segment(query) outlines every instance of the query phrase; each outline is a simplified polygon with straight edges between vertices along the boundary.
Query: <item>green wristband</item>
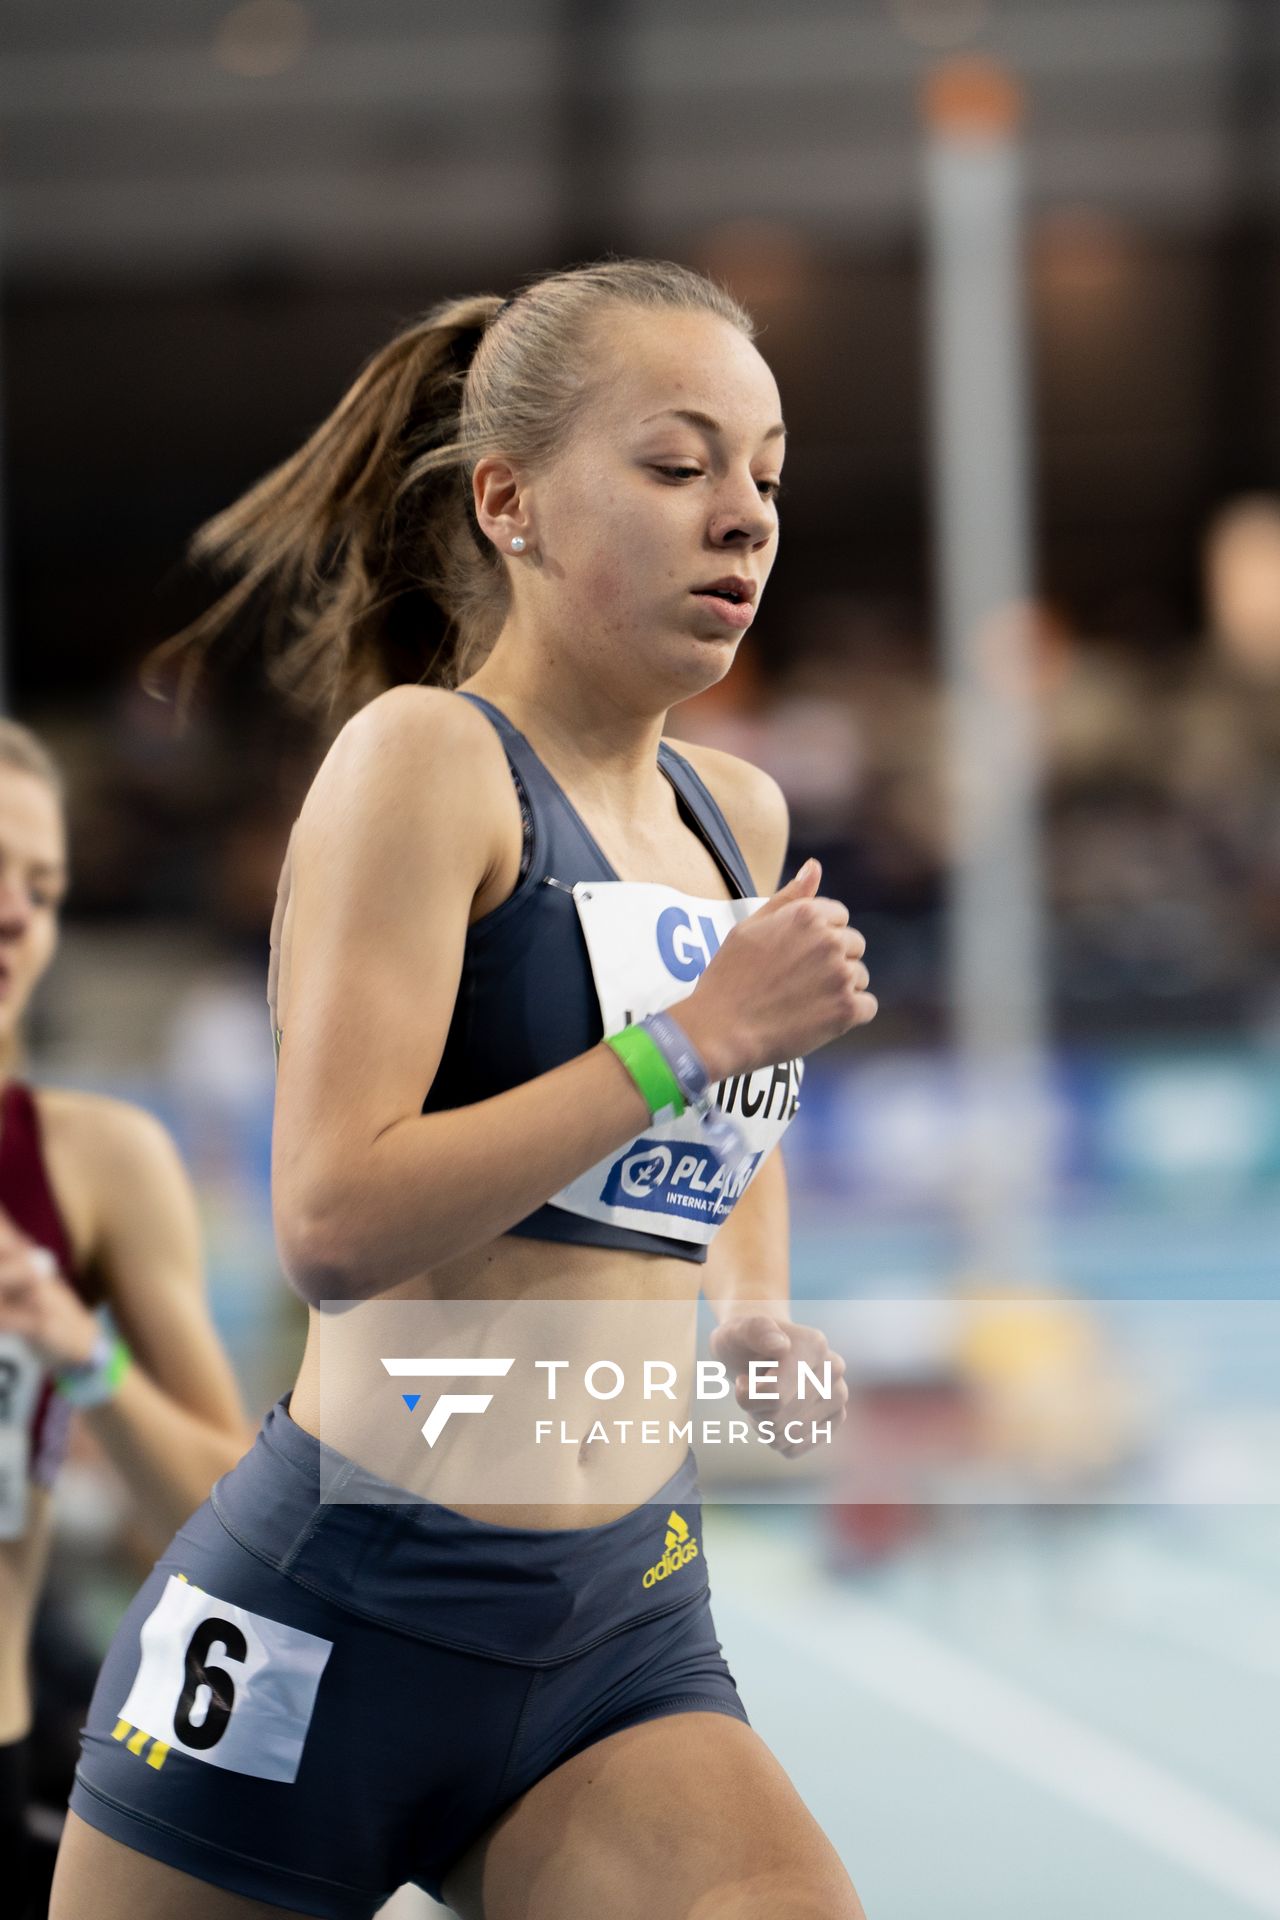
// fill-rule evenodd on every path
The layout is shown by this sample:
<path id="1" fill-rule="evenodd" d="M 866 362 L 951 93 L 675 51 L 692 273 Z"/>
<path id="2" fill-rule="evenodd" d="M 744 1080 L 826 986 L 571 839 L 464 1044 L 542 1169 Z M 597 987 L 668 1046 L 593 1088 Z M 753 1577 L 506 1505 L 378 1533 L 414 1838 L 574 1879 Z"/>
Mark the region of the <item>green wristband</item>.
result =
<path id="1" fill-rule="evenodd" d="M 132 1361 L 131 1352 L 124 1340 L 118 1335 L 108 1342 L 102 1335 L 99 1347 L 84 1368 L 71 1369 L 54 1377 L 57 1390 L 72 1406 L 88 1410 L 104 1404 L 113 1398 Z"/>
<path id="2" fill-rule="evenodd" d="M 684 1113 L 686 1103 L 675 1076 L 652 1036 L 642 1025 L 632 1024 L 606 1039 L 605 1043 L 615 1052 L 646 1101 L 652 1119 L 678 1118 Z"/>

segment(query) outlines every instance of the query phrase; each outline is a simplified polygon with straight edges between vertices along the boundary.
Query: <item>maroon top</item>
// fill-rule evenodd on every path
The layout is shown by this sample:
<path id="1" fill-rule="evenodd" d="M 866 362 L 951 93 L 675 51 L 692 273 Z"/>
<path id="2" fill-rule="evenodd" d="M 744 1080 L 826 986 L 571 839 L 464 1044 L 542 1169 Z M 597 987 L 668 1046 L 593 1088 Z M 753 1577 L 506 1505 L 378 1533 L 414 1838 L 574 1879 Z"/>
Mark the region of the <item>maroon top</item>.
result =
<path id="1" fill-rule="evenodd" d="M 42 1149 L 39 1113 L 31 1087 L 12 1079 L 0 1090 L 0 1205 L 19 1231 L 54 1255 L 59 1273 L 88 1305 L 95 1306 L 98 1300 L 85 1275 L 77 1271 L 70 1239 L 49 1180 Z M 45 1375 L 36 1398 L 31 1434 L 31 1478 L 38 1484 L 49 1486 L 65 1453 L 71 1406 L 56 1393 L 51 1377 Z"/>

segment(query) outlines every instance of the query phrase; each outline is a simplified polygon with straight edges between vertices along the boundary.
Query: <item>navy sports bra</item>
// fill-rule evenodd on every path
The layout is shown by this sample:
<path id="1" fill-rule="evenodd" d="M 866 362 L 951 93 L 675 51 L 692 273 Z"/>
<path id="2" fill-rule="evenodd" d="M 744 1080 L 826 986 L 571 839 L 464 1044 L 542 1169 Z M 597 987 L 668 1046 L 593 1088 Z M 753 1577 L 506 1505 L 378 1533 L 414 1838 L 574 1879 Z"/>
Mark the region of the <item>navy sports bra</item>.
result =
<path id="1" fill-rule="evenodd" d="M 659 742 L 658 765 L 675 790 L 680 813 L 713 853 L 734 898 L 701 900 L 659 884 L 621 882 L 562 790 L 523 736 L 497 707 L 477 694 L 461 692 L 491 720 L 501 738 L 521 802 L 526 844 L 513 894 L 467 930 L 458 993 L 438 1070 L 423 1105 L 424 1113 L 459 1107 L 490 1098 L 576 1057 L 631 1020 L 673 1005 L 690 991 L 727 933 L 760 904 L 745 862 L 719 807 L 691 765 L 665 741 Z M 658 1123 L 575 1180 L 508 1231 L 527 1237 L 643 1251 L 703 1262 L 710 1240 L 798 1108 L 802 1062 L 793 1060 L 721 1083 L 717 1103 L 734 1119 L 747 1144 L 744 1158 L 727 1167 L 702 1143 L 700 1126 L 690 1117 Z"/>

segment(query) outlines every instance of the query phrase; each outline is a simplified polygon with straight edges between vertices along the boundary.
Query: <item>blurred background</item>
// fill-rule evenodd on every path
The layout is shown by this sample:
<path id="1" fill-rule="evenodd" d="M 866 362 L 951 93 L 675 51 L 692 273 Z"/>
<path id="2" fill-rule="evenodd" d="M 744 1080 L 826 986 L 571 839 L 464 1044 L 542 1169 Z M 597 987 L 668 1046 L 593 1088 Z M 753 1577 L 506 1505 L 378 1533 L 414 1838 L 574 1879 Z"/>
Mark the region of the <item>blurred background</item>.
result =
<path id="1" fill-rule="evenodd" d="M 613 251 L 676 257 L 720 277 L 754 311 L 790 427 L 781 552 L 764 604 L 726 683 L 671 715 L 670 732 L 740 752 L 775 774 L 791 802 L 792 870 L 813 852 L 866 937 L 880 1017 L 812 1062 L 788 1146 L 797 1295 L 916 1302 L 987 1293 L 1060 1302 L 1055 1335 L 1010 1319 L 960 1351 L 920 1312 L 852 1363 L 863 1438 L 899 1459 L 894 1491 L 786 1511 L 730 1508 L 708 1520 L 719 1629 L 751 1715 L 838 1846 L 872 1919 L 929 1912 L 1227 1920 L 1280 1912 L 1280 1530 L 1276 1506 L 1220 1494 L 1210 1465 L 1275 1440 L 1276 1354 L 1245 1315 L 1181 1345 L 1177 1393 L 1151 1393 L 1145 1337 L 1161 1301 L 1274 1302 L 1280 1272 L 1280 6 L 1266 0 L 580 0 L 242 0 L 7 0 L 0 26 L 0 416 L 5 702 L 60 754 L 71 782 L 72 887 L 61 954 L 30 1025 L 34 1076 L 139 1099 L 173 1127 L 202 1193 L 214 1311 L 256 1412 L 290 1384 L 302 1313 L 277 1274 L 267 1192 L 273 1066 L 265 1003 L 266 936 L 285 838 L 323 744 L 268 691 L 251 650 L 219 662 L 187 732 L 137 684 L 144 654 L 210 599 L 181 556 L 192 528 L 300 442 L 375 347 L 428 304 Z M 60 1540 L 41 1631 L 43 1789 L 51 1820 L 95 1661 L 148 1561 L 122 1498 L 82 1440 L 60 1488 Z M 966 1502 L 947 1465 L 975 1448 L 1027 1469 L 1016 1496 Z M 1064 1377 L 1099 1415 L 1088 1446 L 1075 1425 L 971 1418 L 1048 1399 Z M 1114 1503 L 1107 1478 L 1140 1456 L 1166 1463 L 1160 1504 Z"/>

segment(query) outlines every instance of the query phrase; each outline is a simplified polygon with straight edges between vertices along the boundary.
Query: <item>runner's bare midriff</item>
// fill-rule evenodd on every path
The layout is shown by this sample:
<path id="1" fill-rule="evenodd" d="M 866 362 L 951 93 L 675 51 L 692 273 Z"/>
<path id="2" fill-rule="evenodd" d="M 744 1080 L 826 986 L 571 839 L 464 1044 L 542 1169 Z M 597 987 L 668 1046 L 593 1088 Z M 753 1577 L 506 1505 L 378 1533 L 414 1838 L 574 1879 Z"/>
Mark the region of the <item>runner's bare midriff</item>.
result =
<path id="1" fill-rule="evenodd" d="M 417 1276 L 379 1296 L 378 1303 L 421 1300 L 509 1303 L 581 1302 L 585 1313 L 574 1352 L 558 1341 L 554 1352 L 570 1362 L 558 1377 L 556 1403 L 546 1403 L 544 1376 L 537 1378 L 537 1400 L 514 1409 L 507 1391 L 503 1411 L 531 1441 L 533 1417 L 554 1420 L 539 1466 L 539 1485 L 546 1497 L 535 1503 L 440 1501 L 489 1524 L 542 1528 L 592 1527 L 620 1517 L 667 1481 L 685 1458 L 687 1443 L 666 1438 L 668 1421 L 678 1426 L 689 1418 L 689 1359 L 703 1267 L 685 1259 L 505 1236 L 432 1272 Z M 600 1439 L 583 1449 L 564 1443 L 561 1435 L 584 1439 L 597 1418 L 611 1423 L 627 1419 L 657 1419 L 659 1438 L 643 1448 L 644 1486 L 620 1502 L 600 1498 L 615 1447 Z M 312 1310 L 309 1337 L 288 1411 L 298 1425 L 330 1442 L 333 1400 L 321 1396 L 322 1353 L 335 1353 L 335 1320 Z M 483 1421 L 454 1421 L 449 1430 L 452 1464 L 459 1472 L 481 1478 L 493 1437 Z M 595 1360 L 612 1360 L 623 1370 L 627 1385 L 616 1400 L 594 1401 L 583 1388 L 584 1369 Z M 668 1359 L 677 1370 L 678 1398 L 641 1401 L 644 1362 Z M 383 1462 L 367 1457 L 360 1462 L 378 1473 Z M 360 1458 L 359 1442 L 343 1449 Z M 389 1381 L 388 1408 L 396 1404 Z"/>

